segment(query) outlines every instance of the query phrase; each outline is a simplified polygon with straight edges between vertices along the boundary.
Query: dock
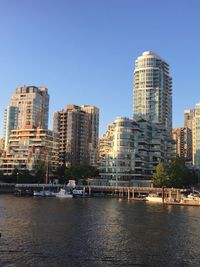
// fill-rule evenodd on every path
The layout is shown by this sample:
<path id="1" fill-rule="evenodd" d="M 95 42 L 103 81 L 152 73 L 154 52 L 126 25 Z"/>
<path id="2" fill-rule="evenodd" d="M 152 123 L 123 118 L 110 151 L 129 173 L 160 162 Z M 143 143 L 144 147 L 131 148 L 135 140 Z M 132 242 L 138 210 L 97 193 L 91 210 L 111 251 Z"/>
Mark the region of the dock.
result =
<path id="1" fill-rule="evenodd" d="M 97 194 L 101 196 L 110 196 L 122 198 L 126 198 L 132 200 L 140 198 L 140 196 L 146 196 L 150 194 L 156 194 L 171 198 L 172 197 L 176 197 L 176 199 L 179 199 L 182 193 L 184 193 L 188 191 L 187 189 L 167 188 L 163 188 L 143 187 L 137 187 L 109 186 L 103 186 L 97 185 L 99 186 L 83 185 L 78 185 L 78 188 L 83 189 L 90 196 Z M 32 190 L 32 191 L 36 190 L 38 191 L 44 189 L 54 191 L 59 191 L 60 188 L 66 187 L 66 185 L 60 184 L 16 184 L 15 186 L 15 190 L 19 190 L 23 191 Z"/>
<path id="2" fill-rule="evenodd" d="M 145 198 L 151 194 L 155 194 L 161 199 L 162 197 L 162 201 L 158 201 L 164 205 L 195 206 L 200 206 L 200 201 L 183 201 L 181 198 L 183 194 L 187 194 L 192 191 L 187 189 L 173 188 L 165 188 L 143 187 L 128 187 L 118 186 L 84 185 L 78 185 L 78 188 L 84 190 L 88 196 L 110 197 L 122 199 L 126 199 L 130 201 L 149 201 Z M 61 188 L 66 187 L 66 185 L 60 184 L 10 184 L 0 183 L 0 192 L 9 193 L 15 193 L 20 196 L 33 195 L 33 191 L 39 191 L 43 189 L 45 190 L 49 190 L 53 192 L 58 192 Z"/>

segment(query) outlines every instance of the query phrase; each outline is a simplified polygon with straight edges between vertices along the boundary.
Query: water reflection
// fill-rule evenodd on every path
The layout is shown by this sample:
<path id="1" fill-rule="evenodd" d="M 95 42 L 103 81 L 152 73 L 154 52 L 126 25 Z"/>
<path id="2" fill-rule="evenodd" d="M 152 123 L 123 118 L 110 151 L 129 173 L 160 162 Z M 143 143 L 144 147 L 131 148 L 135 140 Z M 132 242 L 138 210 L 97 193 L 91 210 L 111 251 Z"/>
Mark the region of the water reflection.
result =
<path id="1" fill-rule="evenodd" d="M 2 233 L 2 237 L 0 241 L 0 266 L 117 266 L 199 266 L 200 258 L 199 240 L 200 210 L 198 207 L 191 207 L 163 206 L 159 204 L 154 204 L 122 201 L 120 202 L 116 199 L 67 199 L 63 200 L 57 199 L 21 198 L 5 195 L 0 195 L 0 230 Z"/>

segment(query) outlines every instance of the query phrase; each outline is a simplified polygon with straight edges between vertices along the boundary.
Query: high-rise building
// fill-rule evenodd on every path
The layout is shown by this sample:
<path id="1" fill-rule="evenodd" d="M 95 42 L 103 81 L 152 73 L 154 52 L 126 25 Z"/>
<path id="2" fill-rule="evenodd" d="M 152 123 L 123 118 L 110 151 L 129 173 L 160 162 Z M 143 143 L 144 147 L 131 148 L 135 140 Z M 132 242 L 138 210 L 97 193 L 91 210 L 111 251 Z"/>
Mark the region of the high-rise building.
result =
<path id="1" fill-rule="evenodd" d="M 193 109 L 187 109 L 189 110 L 185 110 L 184 113 L 184 127 L 187 128 L 191 129 L 192 131 L 192 127 L 193 119 L 195 114 L 195 110 Z"/>
<path id="2" fill-rule="evenodd" d="M 60 164 L 64 164 L 67 166 L 81 165 L 88 164 L 95 166 L 97 165 L 97 148 L 98 140 L 99 118 L 99 111 L 96 107 L 90 106 L 84 106 L 68 105 L 67 108 L 60 111 L 54 113 L 53 124 L 53 130 L 59 134 L 60 152 L 59 151 Z"/>
<path id="3" fill-rule="evenodd" d="M 2 155 L 4 148 L 4 138 L 2 137 L 0 137 L 0 157 Z"/>
<path id="4" fill-rule="evenodd" d="M 192 131 L 191 129 L 186 127 L 181 127 L 183 128 L 174 128 L 172 131 L 172 137 L 176 144 L 176 155 L 177 155 L 182 158 L 183 158 L 187 161 L 191 162 L 192 160 Z"/>
<path id="5" fill-rule="evenodd" d="M 184 111 L 184 128 L 187 133 L 186 136 L 187 136 L 186 140 L 187 139 L 185 146 L 187 158 L 186 156 L 186 159 L 189 163 L 190 161 L 190 165 L 192 164 L 193 146 L 193 119 L 195 114 L 195 110 L 193 109 L 189 109 Z"/>
<path id="6" fill-rule="evenodd" d="M 98 154 L 98 148 L 99 130 L 99 110 L 97 107 L 88 105 L 85 105 L 81 106 L 81 109 L 87 113 L 89 117 L 88 139 L 89 147 L 89 165 L 92 166 L 97 166 Z"/>
<path id="7" fill-rule="evenodd" d="M 135 120 L 143 119 L 150 122 L 155 123 L 160 123 L 164 125 L 170 135 L 171 135 L 172 125 L 172 80 L 169 74 L 169 65 L 155 53 L 150 51 L 147 51 L 142 54 L 142 56 L 138 57 L 135 63 L 134 78 L 134 85 L 133 116 Z"/>
<path id="8" fill-rule="evenodd" d="M 5 113 L 5 148 L 7 148 L 8 143 L 10 134 L 13 129 L 22 129 L 28 126 L 34 127 L 38 127 L 42 129 L 48 129 L 49 102 L 49 98 L 48 89 L 44 87 L 26 86 L 17 87 L 15 92 L 12 96 L 8 106 Z"/>
<path id="9" fill-rule="evenodd" d="M 200 102 L 196 104 L 195 109 L 193 120 L 193 131 L 192 129 L 193 138 L 192 136 L 193 142 L 193 164 L 196 168 L 200 169 Z"/>

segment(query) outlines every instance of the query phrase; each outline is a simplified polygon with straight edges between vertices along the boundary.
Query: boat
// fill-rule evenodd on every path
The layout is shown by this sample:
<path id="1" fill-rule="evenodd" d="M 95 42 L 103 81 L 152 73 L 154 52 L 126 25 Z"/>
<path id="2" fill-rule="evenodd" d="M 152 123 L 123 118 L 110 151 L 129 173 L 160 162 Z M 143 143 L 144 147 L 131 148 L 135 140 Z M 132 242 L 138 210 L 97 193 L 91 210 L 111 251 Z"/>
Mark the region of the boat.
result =
<path id="1" fill-rule="evenodd" d="M 160 196 L 156 194 L 149 194 L 145 199 L 148 201 L 156 203 L 163 203 L 163 198 Z"/>
<path id="2" fill-rule="evenodd" d="M 183 204 L 196 205 L 200 205 L 200 196 L 196 194 L 191 193 L 187 196 L 182 196 L 180 203 Z"/>
<path id="3" fill-rule="evenodd" d="M 55 193 L 55 196 L 61 198 L 72 198 L 73 196 L 73 194 L 65 189 L 63 188 L 62 187 L 58 193 Z"/>
<path id="4" fill-rule="evenodd" d="M 76 189 L 72 190 L 73 197 L 76 198 L 85 197 L 86 196 L 83 190 L 81 189 Z"/>
<path id="5" fill-rule="evenodd" d="M 40 191 L 35 191 L 33 192 L 33 196 L 44 197 L 54 197 L 55 195 L 55 193 L 49 190 L 42 190 Z"/>
<path id="6" fill-rule="evenodd" d="M 187 199 L 200 200 L 200 195 L 192 193 L 190 193 L 187 197 Z"/>

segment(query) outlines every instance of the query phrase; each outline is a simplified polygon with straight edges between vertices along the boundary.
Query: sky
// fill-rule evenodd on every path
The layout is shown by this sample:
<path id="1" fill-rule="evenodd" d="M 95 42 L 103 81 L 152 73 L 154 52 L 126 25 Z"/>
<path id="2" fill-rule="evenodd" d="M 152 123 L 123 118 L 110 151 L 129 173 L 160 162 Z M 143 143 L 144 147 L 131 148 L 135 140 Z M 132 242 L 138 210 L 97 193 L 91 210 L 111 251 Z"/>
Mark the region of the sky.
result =
<path id="1" fill-rule="evenodd" d="M 199 65 L 200 59 L 200 1 L 196 0 L 139 0 L 28 0 L 0 0 L 0 136 L 3 136 L 4 111 L 17 85 L 27 85 L 44 86 L 48 88 L 50 96 L 49 128 L 52 128 L 52 112 L 65 108 L 68 104 L 85 105 L 94 105 L 100 108 L 100 136 L 106 131 L 107 124 L 112 122 L 118 117 L 132 117 L 133 79 L 134 64 L 137 57 L 147 50 L 153 51 L 162 57 L 170 66 L 170 74 L 173 79 L 173 127 L 183 126 L 183 114 L 185 109 L 194 108 L 196 103 L 200 101 L 200 69 Z"/>

